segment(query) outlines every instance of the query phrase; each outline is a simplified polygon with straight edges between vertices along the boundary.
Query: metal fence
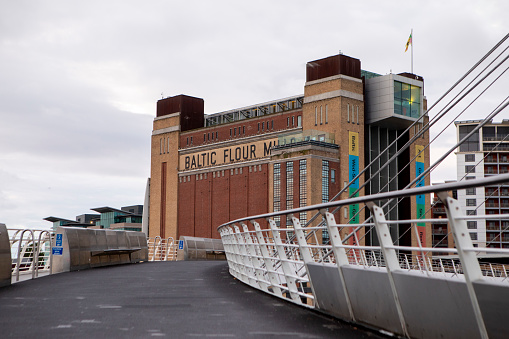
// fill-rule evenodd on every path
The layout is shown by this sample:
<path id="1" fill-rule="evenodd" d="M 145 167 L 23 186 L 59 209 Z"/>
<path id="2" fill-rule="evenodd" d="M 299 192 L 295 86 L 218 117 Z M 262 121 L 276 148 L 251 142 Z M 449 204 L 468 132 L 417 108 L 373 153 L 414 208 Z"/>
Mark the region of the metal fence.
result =
<path id="1" fill-rule="evenodd" d="M 411 310 L 404 311 L 408 301 L 401 298 L 401 275 L 445 280 L 444 290 L 447 294 L 448 281 L 457 281 L 466 286 L 463 302 L 467 300 L 467 306 L 472 313 L 480 337 L 487 337 L 487 331 L 476 292 L 480 290 L 479 284 L 503 284 L 505 293 L 509 290 L 509 268 L 500 264 L 478 263 L 477 253 L 489 254 L 498 253 L 509 255 L 508 249 L 474 247 L 468 231 L 466 220 L 487 218 L 484 216 L 466 216 L 461 210 L 457 201 L 447 196 L 445 192 L 455 189 L 461 189 L 505 182 L 509 182 L 509 175 L 500 175 L 483 179 L 410 189 L 342 200 L 311 206 L 239 219 L 222 225 L 218 229 L 222 238 L 231 274 L 243 282 L 266 292 L 304 306 L 324 310 L 338 314 L 341 307 L 349 310 L 343 316 L 351 321 L 365 317 L 364 323 L 409 337 L 421 324 L 411 324 Z M 347 279 L 352 267 L 374 272 L 384 272 L 392 296 L 389 301 L 395 305 L 401 326 L 391 327 L 365 315 L 368 310 L 358 307 L 359 296 L 351 293 L 358 287 Z M 386 220 L 383 209 L 372 203 L 424 194 L 437 192 L 444 203 L 448 219 Z M 419 240 L 419 223 L 449 222 L 455 240 L 456 248 L 438 248 L 424 247 Z M 357 225 L 336 223 L 335 217 L 329 210 L 354 204 L 364 205 L 370 211 L 365 224 Z M 390 226 L 398 223 L 410 225 L 418 246 L 399 246 L 391 237 Z M 330 299 L 331 293 L 344 295 L 345 305 L 332 309 L 326 305 L 329 300 L 320 300 L 320 295 Z M 327 286 L 319 292 L 320 287 L 330 274 L 326 269 L 333 266 L 339 275 L 336 286 Z M 299 218 L 301 212 L 317 211 L 313 222 L 302 225 Z M 364 235 L 375 231 L 379 246 L 365 246 Z M 458 256 L 452 259 L 432 256 L 436 253 L 447 253 Z M 331 242 L 323 244 L 321 234 L 327 231 Z M 437 333 L 451 333 L 449 329 L 433 329 L 425 328 L 421 331 L 442 331 Z M 313 278 L 313 270 L 317 272 L 317 266 L 324 269 Z M 287 217 L 291 218 L 292 226 L 282 221 Z M 453 308 L 459 305 L 457 300 L 450 300 Z M 482 303 L 492 302 L 483 294 Z M 362 281 L 358 281 L 358 285 L 370 286 Z M 366 308 L 374 308 L 369 303 Z"/>
<path id="2" fill-rule="evenodd" d="M 11 250 L 12 266 L 12 276 L 14 281 L 20 281 L 20 275 L 29 275 L 32 279 L 37 277 L 41 274 L 49 274 L 51 262 L 51 240 L 53 236 L 53 232 L 48 230 L 26 229 L 8 229 Z"/>
<path id="3" fill-rule="evenodd" d="M 165 239 L 158 236 L 147 238 L 148 250 L 149 261 L 176 261 L 177 257 L 178 241 L 176 241 L 171 237 Z"/>

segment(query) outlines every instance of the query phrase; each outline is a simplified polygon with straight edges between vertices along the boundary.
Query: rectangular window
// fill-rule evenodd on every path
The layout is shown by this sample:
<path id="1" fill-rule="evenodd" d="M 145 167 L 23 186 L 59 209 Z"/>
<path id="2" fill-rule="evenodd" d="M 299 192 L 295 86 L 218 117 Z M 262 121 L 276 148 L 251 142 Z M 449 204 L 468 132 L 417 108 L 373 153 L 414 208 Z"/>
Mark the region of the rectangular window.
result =
<path id="1" fill-rule="evenodd" d="M 475 179 L 475 176 L 466 176 L 465 180 L 466 179 L 467 180 L 471 180 Z"/>
<path id="2" fill-rule="evenodd" d="M 245 126 L 243 126 L 242 129 L 243 132 L 242 132 L 245 136 Z"/>
<path id="3" fill-rule="evenodd" d="M 347 122 L 350 122 L 350 106 L 351 105 L 347 104 Z"/>
<path id="4" fill-rule="evenodd" d="M 302 116 L 298 115 L 300 116 L 297 116 L 297 126 L 300 127 L 302 126 Z"/>
<path id="5" fill-rule="evenodd" d="M 477 234 L 478 233 L 470 233 L 471 240 L 477 240 L 478 239 Z"/>
<path id="6" fill-rule="evenodd" d="M 475 162 L 475 154 L 465 154 L 465 162 Z"/>
<path id="7" fill-rule="evenodd" d="M 287 117 L 287 127 L 291 126 L 290 125 L 290 119 L 291 118 Z"/>
<path id="8" fill-rule="evenodd" d="M 331 182 L 334 183 L 335 183 L 335 179 L 336 173 L 335 169 L 331 169 Z"/>
<path id="9" fill-rule="evenodd" d="M 272 120 L 271 123 L 271 128 L 273 131 L 274 127 L 274 120 Z"/>
<path id="10" fill-rule="evenodd" d="M 476 193 L 476 188 L 474 187 L 470 188 L 467 188 L 466 191 L 466 195 L 475 195 Z"/>
<path id="11" fill-rule="evenodd" d="M 206 140 L 206 134 L 204 134 L 204 143 Z"/>
<path id="12" fill-rule="evenodd" d="M 189 145 L 189 137 L 187 137 L 187 139 L 186 144 Z"/>
<path id="13" fill-rule="evenodd" d="M 295 125 L 295 116 L 292 116 L 292 127 L 296 126 Z"/>
<path id="14" fill-rule="evenodd" d="M 357 123 L 359 126 L 359 107 L 357 104 L 356 109 L 356 117 Z"/>
<path id="15" fill-rule="evenodd" d="M 260 132 L 260 123 L 258 123 L 258 132 Z"/>
<path id="16" fill-rule="evenodd" d="M 264 129 L 265 124 L 263 121 L 261 125 L 262 127 L 262 131 L 264 131 L 265 127 Z"/>
<path id="17" fill-rule="evenodd" d="M 318 115 L 317 110 L 317 106 L 315 106 L 315 126 L 317 126 L 318 117 L 317 113 Z"/>
<path id="18" fill-rule="evenodd" d="M 324 124 L 323 123 L 323 115 L 322 106 L 320 106 L 320 125 Z"/>
<path id="19" fill-rule="evenodd" d="M 476 206 L 476 199 L 466 199 L 466 206 Z"/>
<path id="20" fill-rule="evenodd" d="M 236 135 L 236 128 L 233 128 L 233 133 L 235 137 Z"/>
<path id="21" fill-rule="evenodd" d="M 232 129 L 230 127 L 230 139 L 232 136 Z"/>
<path id="22" fill-rule="evenodd" d="M 329 200 L 329 161 L 323 160 L 322 161 L 322 203 L 328 202 Z M 322 230 L 322 243 L 327 243 L 329 240 L 329 236 L 328 231 L 324 230 Z"/>
<path id="23" fill-rule="evenodd" d="M 299 160 L 299 207 L 305 207 L 307 204 L 307 160 Z M 301 225 L 305 225 L 307 221 L 307 217 L 306 212 L 301 212 L 299 215 Z"/>
<path id="24" fill-rule="evenodd" d="M 325 124 L 328 124 L 328 105 L 325 105 Z"/>
<path id="25" fill-rule="evenodd" d="M 465 172 L 466 174 L 470 174 L 475 173 L 475 166 L 473 165 L 466 165 L 465 168 Z"/>
<path id="26" fill-rule="evenodd" d="M 467 225 L 468 229 L 477 229 L 477 222 L 475 221 L 467 221 Z"/>
<path id="27" fill-rule="evenodd" d="M 216 130 L 216 141 L 218 138 L 218 132 Z"/>
<path id="28" fill-rule="evenodd" d="M 477 215 L 477 210 L 467 210 L 466 213 L 467 211 L 467 215 Z"/>
<path id="29" fill-rule="evenodd" d="M 191 135 L 190 142 L 192 146 L 193 143 L 193 138 Z"/>
<path id="30" fill-rule="evenodd" d="M 273 189 L 274 188 L 273 198 L 274 198 L 273 206 L 274 212 L 276 212 L 280 211 L 280 206 L 281 184 L 280 182 L 281 176 L 280 172 L 281 168 L 281 164 L 277 163 L 274 166 Z M 274 220 L 275 221 L 277 226 L 279 226 L 280 222 L 280 217 L 275 215 Z"/>
<path id="31" fill-rule="evenodd" d="M 286 209 L 292 209 L 293 207 L 293 162 L 286 162 Z"/>

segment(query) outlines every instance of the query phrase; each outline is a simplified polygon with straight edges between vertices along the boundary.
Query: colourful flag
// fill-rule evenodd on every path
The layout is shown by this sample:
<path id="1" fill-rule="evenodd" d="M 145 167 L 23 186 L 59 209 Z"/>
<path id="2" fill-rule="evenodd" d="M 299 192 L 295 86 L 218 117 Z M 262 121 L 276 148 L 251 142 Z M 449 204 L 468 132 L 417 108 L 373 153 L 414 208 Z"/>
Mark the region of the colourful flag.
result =
<path id="1" fill-rule="evenodd" d="M 407 51 L 410 44 L 412 44 L 412 33 L 411 33 L 406 44 L 406 47 L 405 52 Z"/>

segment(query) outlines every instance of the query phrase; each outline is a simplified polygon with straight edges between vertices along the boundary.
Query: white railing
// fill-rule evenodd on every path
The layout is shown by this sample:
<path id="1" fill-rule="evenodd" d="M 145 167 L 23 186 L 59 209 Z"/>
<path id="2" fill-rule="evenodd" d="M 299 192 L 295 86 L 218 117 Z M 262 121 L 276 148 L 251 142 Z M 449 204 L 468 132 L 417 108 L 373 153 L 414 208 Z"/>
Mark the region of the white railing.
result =
<path id="1" fill-rule="evenodd" d="M 25 229 L 8 229 L 11 250 L 12 266 L 12 273 L 13 281 L 20 281 L 20 275 L 30 275 L 32 279 L 37 277 L 41 274 L 50 274 L 51 256 L 51 249 L 50 242 L 52 235 L 52 231 L 47 230 Z"/>
<path id="2" fill-rule="evenodd" d="M 509 256 L 509 249 L 481 248 L 474 247 L 465 220 L 488 218 L 485 216 L 465 216 L 458 204 L 444 192 L 456 189 L 482 186 L 509 181 L 509 175 L 500 175 L 483 179 L 410 189 L 342 200 L 306 207 L 238 219 L 222 225 L 218 229 L 222 238 L 231 275 L 243 282 L 266 292 L 304 306 L 319 309 L 334 314 L 342 314 L 348 321 L 357 321 L 405 336 L 421 336 L 416 328 L 423 327 L 423 331 L 436 331 L 436 335 L 443 333 L 451 335 L 451 329 L 435 328 L 431 329 L 420 323 L 413 324 L 411 301 L 401 296 L 407 291 L 400 292 L 397 287 L 402 285 L 401 275 L 454 281 L 466 285 L 465 293 L 460 300 L 450 300 L 453 309 L 465 301 L 475 321 L 475 331 L 482 337 L 489 337 L 476 292 L 477 283 L 500 284 L 509 289 L 509 268 L 499 264 L 479 264 L 476 253 L 499 253 Z M 390 297 L 389 302 L 393 304 L 400 325 L 391 327 L 368 315 L 358 299 L 363 299 L 350 293 L 366 282 L 352 283 L 349 277 L 352 268 L 384 273 Z M 444 203 L 448 219 L 386 220 L 383 210 L 372 202 L 407 197 L 437 192 Z M 437 248 L 423 247 L 419 240 L 419 224 L 449 222 L 457 248 Z M 348 206 L 353 204 L 364 204 L 370 212 L 369 223 L 358 225 L 336 223 L 335 216 L 328 211 L 338 207 Z M 415 233 L 415 246 L 399 246 L 391 238 L 390 227 L 395 224 L 411 225 L 410 231 Z M 334 266 L 339 276 L 335 286 L 320 287 L 330 273 L 314 273 L 317 268 L 325 270 Z M 334 293 L 343 295 L 345 306 L 327 306 L 331 293 L 328 289 L 338 290 Z M 319 216 L 306 225 L 302 225 L 296 215 L 315 210 Z M 379 246 L 366 246 L 365 235 L 375 231 Z M 436 252 L 458 255 L 456 259 L 433 257 Z M 323 245 L 321 235 L 326 230 L 331 242 Z M 275 220 L 281 219 L 281 225 L 286 225 L 286 217 L 291 217 L 292 225 L 280 227 Z M 364 305 L 365 308 L 377 308 L 372 305 Z M 436 297 L 431 290 L 430 300 Z M 485 294 L 481 302 L 487 303 Z"/>
<path id="3" fill-rule="evenodd" d="M 177 242 L 171 237 L 164 239 L 158 236 L 147 238 L 148 249 L 148 253 L 149 261 L 176 261 L 177 257 L 178 241 Z"/>

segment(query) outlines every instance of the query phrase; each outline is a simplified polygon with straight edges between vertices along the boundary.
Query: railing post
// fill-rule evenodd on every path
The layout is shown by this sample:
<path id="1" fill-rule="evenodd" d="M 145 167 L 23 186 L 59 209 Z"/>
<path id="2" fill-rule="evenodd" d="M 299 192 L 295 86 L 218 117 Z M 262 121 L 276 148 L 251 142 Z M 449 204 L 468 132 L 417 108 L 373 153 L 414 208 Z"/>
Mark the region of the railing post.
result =
<path id="1" fill-rule="evenodd" d="M 263 270 L 259 267 L 261 267 L 260 259 L 257 256 L 257 252 L 252 238 L 249 233 L 249 229 L 246 224 L 242 223 L 242 227 L 244 232 L 244 238 L 247 245 L 251 254 L 249 258 L 254 269 L 255 277 L 259 287 L 266 292 L 268 291 L 268 284 L 264 281 L 263 276 Z"/>
<path id="2" fill-rule="evenodd" d="M 402 330 L 405 336 L 410 337 L 407 330 L 406 323 L 397 292 L 392 273 L 401 270 L 395 249 L 387 248 L 394 246 L 384 214 L 383 209 L 377 206 L 372 202 L 367 202 L 366 204 L 370 210 L 374 220 L 375 228 L 380 244 L 381 250 L 384 256 L 390 285 L 397 310 Z"/>
<path id="3" fill-rule="evenodd" d="M 237 275 L 236 277 L 240 280 L 247 283 L 246 279 L 245 268 L 243 264 L 243 261 L 241 257 L 238 243 L 238 239 L 236 237 L 232 228 L 228 226 L 228 233 L 229 231 L 230 238 L 232 241 L 232 247 L 234 260 L 233 261 L 236 268 Z"/>
<path id="4" fill-rule="evenodd" d="M 344 247 L 342 247 L 342 240 L 334 218 L 333 214 L 329 212 L 323 213 L 325 218 L 326 224 L 330 237 L 330 241 L 332 246 L 333 252 L 338 269 L 340 278 L 342 285 L 350 317 L 352 321 L 356 321 L 352 306 L 351 301 L 344 276 L 342 269 L 343 266 L 348 266 L 349 264 L 348 256 Z"/>
<path id="5" fill-rule="evenodd" d="M 308 263 L 314 262 L 311 250 L 307 245 L 308 245 L 306 238 L 306 236 L 298 218 L 292 217 L 292 221 L 294 228 L 296 237 L 299 247 L 299 251 L 301 256 L 304 263 L 304 269 L 305 267 L 307 277 L 308 277 L 314 300 L 315 307 L 319 307 L 319 302 L 316 298 L 316 294 L 315 294 L 311 275 L 309 273 L 307 266 Z"/>
<path id="6" fill-rule="evenodd" d="M 279 286 L 280 285 L 278 276 L 275 271 L 271 256 L 268 249 L 260 226 L 258 222 L 252 220 L 251 222 L 255 229 L 255 233 L 258 241 L 258 245 L 263 258 L 271 286 L 275 294 L 280 297 L 283 297 L 282 292 Z"/>
<path id="7" fill-rule="evenodd" d="M 241 257 L 241 261 L 244 268 L 244 273 L 248 280 L 249 285 L 253 286 L 258 285 L 255 278 L 255 274 L 253 270 L 253 267 L 251 263 L 251 258 L 247 251 L 245 238 L 237 225 L 234 225 L 235 233 L 237 240 L 239 251 Z"/>
<path id="8" fill-rule="evenodd" d="M 281 239 L 280 233 L 274 220 L 269 218 L 268 220 L 272 233 L 278 256 L 279 257 L 285 278 L 290 297 L 295 303 L 301 304 L 302 302 L 298 294 L 298 290 L 295 277 L 293 277 L 295 274 L 287 260 L 286 251 Z"/>
<path id="9" fill-rule="evenodd" d="M 483 281 L 482 273 L 475 253 L 472 241 L 469 234 L 467 225 L 465 220 L 461 219 L 462 213 L 459 203 L 454 199 L 448 196 L 447 192 L 439 192 L 438 196 L 444 204 L 449 222 L 450 223 L 459 258 L 462 266 L 469 295 L 478 326 L 480 334 L 482 338 L 488 338 L 488 335 L 472 282 L 475 281 Z"/>

